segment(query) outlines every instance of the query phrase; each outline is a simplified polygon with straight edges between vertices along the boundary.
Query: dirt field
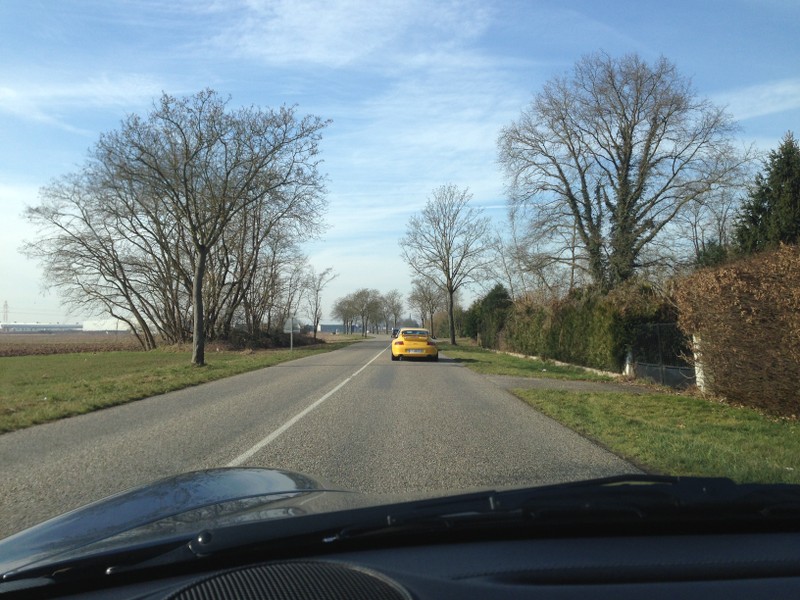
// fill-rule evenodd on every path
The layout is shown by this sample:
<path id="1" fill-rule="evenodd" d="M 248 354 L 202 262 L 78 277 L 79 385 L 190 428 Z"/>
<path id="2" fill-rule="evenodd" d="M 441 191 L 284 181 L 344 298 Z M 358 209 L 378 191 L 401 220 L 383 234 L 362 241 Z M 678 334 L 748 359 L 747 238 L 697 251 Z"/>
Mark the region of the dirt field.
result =
<path id="1" fill-rule="evenodd" d="M 40 355 L 85 352 L 89 353 L 121 350 L 132 351 L 141 350 L 141 347 L 133 334 L 120 332 L 58 332 L 56 333 L 0 333 L 0 357 L 11 356 Z M 324 333 L 318 333 L 317 337 L 320 342 L 334 342 L 352 340 L 354 336 L 335 335 Z M 206 352 L 210 348 L 231 349 L 223 342 L 208 342 Z M 296 337 L 294 343 L 298 346 L 307 345 L 313 342 L 309 336 L 302 338 Z M 286 342 L 288 348 L 288 336 Z"/>
<path id="2" fill-rule="evenodd" d="M 67 333 L 0 333 L 0 357 L 7 356 L 37 355 L 82 352 L 97 352 L 121 350 L 137 350 L 141 349 L 135 337 L 128 333 L 84 332 L 71 332 Z"/>

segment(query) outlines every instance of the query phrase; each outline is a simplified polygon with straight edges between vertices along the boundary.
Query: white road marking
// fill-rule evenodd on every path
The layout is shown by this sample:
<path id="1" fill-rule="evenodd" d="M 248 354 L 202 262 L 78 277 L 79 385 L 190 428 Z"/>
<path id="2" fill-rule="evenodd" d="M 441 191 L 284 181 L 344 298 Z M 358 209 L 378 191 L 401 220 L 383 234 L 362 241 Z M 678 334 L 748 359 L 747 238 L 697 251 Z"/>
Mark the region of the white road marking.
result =
<path id="1" fill-rule="evenodd" d="M 239 466 L 277 438 L 295 424 L 343 387 L 379 357 L 384 353 L 385 349 L 380 352 L 354 373 L 305 409 L 290 419 L 245 452 L 227 464 L 228 467 L 234 467 Z"/>

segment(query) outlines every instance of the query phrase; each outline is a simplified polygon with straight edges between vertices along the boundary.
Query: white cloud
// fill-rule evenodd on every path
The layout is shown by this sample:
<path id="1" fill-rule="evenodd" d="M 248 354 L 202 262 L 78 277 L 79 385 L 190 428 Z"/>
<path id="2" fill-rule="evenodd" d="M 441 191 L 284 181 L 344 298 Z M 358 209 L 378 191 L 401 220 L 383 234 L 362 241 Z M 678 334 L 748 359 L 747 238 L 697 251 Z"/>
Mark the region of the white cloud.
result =
<path id="1" fill-rule="evenodd" d="M 743 120 L 780 113 L 786 111 L 800 109 L 800 79 L 784 79 L 733 90 L 719 94 L 714 98 L 718 103 L 727 106 L 728 110 L 737 120 Z"/>
<path id="2" fill-rule="evenodd" d="M 162 87 L 153 78 L 134 74 L 109 76 L 105 75 L 87 78 L 82 81 L 59 81 L 45 73 L 39 73 L 36 79 L 12 82 L 0 88 L 0 113 L 5 113 L 17 118 L 49 124 L 71 132 L 88 133 L 70 124 L 64 113 L 73 110 L 85 111 L 87 107 L 102 109 L 110 108 L 118 112 L 129 109 L 133 106 L 147 102 L 161 93 Z"/>
<path id="3" fill-rule="evenodd" d="M 336 3 L 326 0 L 246 0 L 244 18 L 230 27 L 214 41 L 221 48 L 234 48 L 240 53 L 273 65 L 306 64 L 337 68 L 360 64 L 369 64 L 389 70 L 403 63 L 403 57 L 429 45 L 446 47 L 479 34 L 487 21 L 487 10 L 478 1 L 443 2 L 431 0 L 344 0 Z"/>

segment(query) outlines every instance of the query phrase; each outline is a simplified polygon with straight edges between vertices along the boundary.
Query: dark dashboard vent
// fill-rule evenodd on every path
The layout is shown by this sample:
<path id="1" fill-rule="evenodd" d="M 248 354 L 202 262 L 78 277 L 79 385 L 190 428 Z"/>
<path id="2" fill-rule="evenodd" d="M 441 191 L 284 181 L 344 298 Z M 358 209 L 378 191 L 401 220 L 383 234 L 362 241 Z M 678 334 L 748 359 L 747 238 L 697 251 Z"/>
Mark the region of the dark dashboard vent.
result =
<path id="1" fill-rule="evenodd" d="M 175 600 L 265 599 L 276 600 L 302 599 L 351 600 L 410 600 L 411 596 L 397 584 L 377 573 L 343 564 L 318 561 L 287 561 L 240 568 L 214 575 L 193 583 L 168 597 Z"/>

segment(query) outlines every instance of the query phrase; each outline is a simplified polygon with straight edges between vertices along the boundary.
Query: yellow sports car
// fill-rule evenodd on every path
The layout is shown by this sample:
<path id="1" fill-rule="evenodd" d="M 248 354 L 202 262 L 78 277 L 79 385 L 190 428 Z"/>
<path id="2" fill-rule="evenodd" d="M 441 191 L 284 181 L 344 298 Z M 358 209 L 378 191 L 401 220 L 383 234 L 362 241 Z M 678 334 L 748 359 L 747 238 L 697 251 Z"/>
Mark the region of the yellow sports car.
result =
<path id="1" fill-rule="evenodd" d="M 391 360 L 400 360 L 404 358 L 426 358 L 434 361 L 438 361 L 438 349 L 435 342 L 427 329 L 409 327 L 400 329 L 396 337 L 392 340 L 391 349 Z"/>

